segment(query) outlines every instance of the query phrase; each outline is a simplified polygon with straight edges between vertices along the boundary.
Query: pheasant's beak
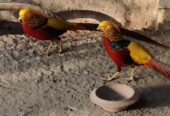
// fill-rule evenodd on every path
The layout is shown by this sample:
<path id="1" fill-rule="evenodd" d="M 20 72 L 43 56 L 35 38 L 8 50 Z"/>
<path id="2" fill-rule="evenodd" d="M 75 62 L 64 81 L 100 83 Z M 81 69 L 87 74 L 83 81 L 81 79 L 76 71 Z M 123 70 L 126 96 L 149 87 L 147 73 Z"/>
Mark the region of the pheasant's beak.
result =
<path id="1" fill-rule="evenodd" d="M 18 19 L 18 20 L 21 24 L 22 22 L 22 20 L 20 16 Z"/>
<path id="2" fill-rule="evenodd" d="M 99 26 L 98 25 L 97 30 L 101 30 Z"/>

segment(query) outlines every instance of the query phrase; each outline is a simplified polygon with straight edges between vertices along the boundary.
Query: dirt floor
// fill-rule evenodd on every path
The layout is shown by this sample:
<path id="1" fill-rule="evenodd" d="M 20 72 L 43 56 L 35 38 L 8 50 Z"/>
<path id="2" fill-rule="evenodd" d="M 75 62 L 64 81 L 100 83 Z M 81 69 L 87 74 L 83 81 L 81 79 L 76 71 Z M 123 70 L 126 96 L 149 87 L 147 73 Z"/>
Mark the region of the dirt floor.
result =
<path id="1" fill-rule="evenodd" d="M 145 116 L 169 116 L 170 112 L 170 82 L 163 79 L 161 75 L 150 69 L 139 67 L 136 73 L 136 81 L 128 83 L 124 78 L 130 75 L 128 68 L 123 68 L 120 78 L 111 82 L 104 83 L 99 77 L 110 75 L 115 71 L 114 64 L 104 51 L 102 42 L 101 33 L 93 32 L 84 32 L 78 33 L 68 32 L 62 36 L 64 43 L 65 53 L 60 55 L 57 52 L 55 44 L 51 50 L 51 55 L 48 57 L 43 56 L 43 52 L 47 49 L 49 42 L 36 41 L 29 37 L 19 33 L 21 33 L 19 25 L 17 27 L 12 24 L 5 26 L 1 24 L 2 28 L 0 30 L 0 97 L 0 116 Z M 90 92 L 95 88 L 105 84 L 110 84 L 115 82 L 124 83 L 138 88 L 141 93 L 141 98 L 139 102 L 132 106 L 126 111 L 115 113 L 109 113 L 92 103 L 89 98 Z M 157 47 L 142 43 L 147 48 L 148 48 L 155 58 L 169 65 L 170 65 L 170 51 Z M 145 32 L 154 39 L 169 46 L 170 44 L 170 30 L 165 32 L 151 33 Z M 9 34 L 14 33 L 16 34 Z"/>

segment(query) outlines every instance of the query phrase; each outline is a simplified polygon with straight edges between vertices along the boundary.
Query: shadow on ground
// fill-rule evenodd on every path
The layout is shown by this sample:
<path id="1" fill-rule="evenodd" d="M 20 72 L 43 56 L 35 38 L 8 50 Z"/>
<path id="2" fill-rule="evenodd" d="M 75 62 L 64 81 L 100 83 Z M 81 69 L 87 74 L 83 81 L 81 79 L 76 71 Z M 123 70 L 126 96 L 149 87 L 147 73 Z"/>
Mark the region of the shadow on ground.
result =
<path id="1" fill-rule="evenodd" d="M 21 24 L 17 22 L 5 21 L 1 21 L 0 24 L 1 26 L 0 31 L 0 35 L 13 34 L 23 34 L 22 27 L 22 25 Z"/>
<path id="2" fill-rule="evenodd" d="M 149 108 L 155 109 L 153 108 L 166 107 L 164 106 L 170 107 L 170 85 L 161 85 L 159 86 L 149 87 L 141 89 L 141 94 L 140 92 L 141 97 L 138 102 L 128 108 L 128 110 L 132 110 Z"/>

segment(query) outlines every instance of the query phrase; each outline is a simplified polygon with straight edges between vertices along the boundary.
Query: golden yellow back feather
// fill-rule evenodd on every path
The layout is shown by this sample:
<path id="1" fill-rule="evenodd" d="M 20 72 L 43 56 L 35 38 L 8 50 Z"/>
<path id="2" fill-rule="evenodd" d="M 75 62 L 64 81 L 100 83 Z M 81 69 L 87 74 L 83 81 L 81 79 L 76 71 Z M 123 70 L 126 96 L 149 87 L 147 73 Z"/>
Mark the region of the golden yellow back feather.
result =
<path id="1" fill-rule="evenodd" d="M 55 18 L 57 17 L 53 18 L 48 18 L 48 20 L 47 25 L 56 29 L 56 30 L 60 30 L 67 29 L 67 28 L 69 24 L 70 23 L 68 23 L 65 21 L 59 18 Z"/>
<path id="2" fill-rule="evenodd" d="M 144 64 L 150 61 L 151 57 L 150 53 L 143 47 L 135 42 L 131 42 L 128 46 L 129 52 L 130 50 L 130 55 L 134 61 L 138 64 Z"/>

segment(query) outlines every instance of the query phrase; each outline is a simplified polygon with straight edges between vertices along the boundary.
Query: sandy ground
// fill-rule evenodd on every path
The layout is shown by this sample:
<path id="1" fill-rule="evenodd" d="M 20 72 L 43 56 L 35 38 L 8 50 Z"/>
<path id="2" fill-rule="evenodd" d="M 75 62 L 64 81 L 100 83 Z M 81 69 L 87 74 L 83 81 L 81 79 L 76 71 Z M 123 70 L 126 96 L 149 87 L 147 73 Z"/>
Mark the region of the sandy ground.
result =
<path id="1" fill-rule="evenodd" d="M 79 34 L 70 32 L 66 33 L 62 37 L 65 42 L 64 46 L 66 53 L 61 55 L 57 53 L 54 45 L 51 50 L 51 54 L 48 58 L 41 55 L 47 48 L 49 42 L 42 42 L 33 40 L 33 39 L 22 34 L 6 34 L 7 33 L 12 33 L 9 27 L 5 27 L 3 32 L 1 28 L 0 45 L 0 116 L 126 116 L 144 116 L 142 115 L 151 116 L 169 116 L 170 112 L 170 83 L 162 78 L 162 76 L 150 69 L 146 69 L 142 67 L 137 68 L 136 77 L 136 81 L 128 83 L 124 78 L 128 76 L 129 72 L 128 68 L 123 68 L 120 78 L 111 82 L 104 83 L 99 77 L 110 75 L 115 71 L 114 64 L 104 51 L 102 42 L 101 33 L 93 32 L 83 32 Z M 110 84 L 115 82 L 125 83 L 138 88 L 141 93 L 141 100 L 136 104 L 132 106 L 126 111 L 115 113 L 109 113 L 92 103 L 89 98 L 90 92 L 95 88 L 105 84 Z M 170 51 L 146 44 L 141 43 L 149 49 L 155 58 L 165 63 L 170 65 Z M 170 45 L 170 31 L 164 31 L 166 32 L 148 33 L 152 38 L 160 42 Z"/>

